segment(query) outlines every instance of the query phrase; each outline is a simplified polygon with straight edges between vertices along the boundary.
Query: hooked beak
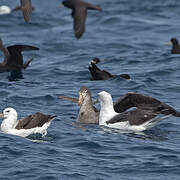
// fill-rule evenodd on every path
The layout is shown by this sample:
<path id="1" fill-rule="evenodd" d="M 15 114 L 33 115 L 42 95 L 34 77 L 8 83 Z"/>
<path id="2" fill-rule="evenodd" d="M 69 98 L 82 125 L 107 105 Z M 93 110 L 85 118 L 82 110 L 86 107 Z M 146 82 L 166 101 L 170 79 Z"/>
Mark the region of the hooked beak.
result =
<path id="1" fill-rule="evenodd" d="M 4 117 L 3 113 L 0 113 L 0 118 L 4 118 Z"/>
<path id="2" fill-rule="evenodd" d="M 81 93 L 79 93 L 79 95 L 78 106 L 82 106 L 81 105 L 83 101 L 83 97 Z"/>

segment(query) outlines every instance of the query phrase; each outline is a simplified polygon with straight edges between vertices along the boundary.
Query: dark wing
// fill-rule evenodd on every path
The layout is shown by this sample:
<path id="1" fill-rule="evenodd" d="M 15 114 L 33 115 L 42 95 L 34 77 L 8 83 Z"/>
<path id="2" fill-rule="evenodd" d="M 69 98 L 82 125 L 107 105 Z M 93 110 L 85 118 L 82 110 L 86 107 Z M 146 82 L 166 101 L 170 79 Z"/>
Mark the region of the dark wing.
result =
<path id="1" fill-rule="evenodd" d="M 85 3 L 87 8 L 91 10 L 95 10 L 102 11 L 102 8 L 100 6 L 91 4 L 89 3 Z"/>
<path id="2" fill-rule="evenodd" d="M 21 4 L 21 8 L 23 13 L 24 19 L 27 23 L 29 21 L 32 14 L 32 5 L 31 0 L 20 0 Z"/>
<path id="3" fill-rule="evenodd" d="M 10 56 L 7 61 L 6 61 L 4 65 L 8 66 L 10 68 L 15 69 L 19 69 L 23 68 L 23 57 L 21 53 L 23 51 L 38 50 L 40 49 L 38 48 L 33 46 L 25 45 L 14 45 L 12 46 L 8 46 L 7 48 L 9 52 Z"/>
<path id="4" fill-rule="evenodd" d="M 110 124 L 111 124 L 119 122 L 129 121 L 130 125 L 140 125 L 146 122 L 151 120 L 152 119 L 157 116 L 158 113 L 152 112 L 152 111 L 137 109 L 130 111 L 121 113 L 115 116 L 110 120 L 105 123 Z"/>
<path id="5" fill-rule="evenodd" d="M 90 67 L 88 68 L 91 74 L 93 80 L 102 80 L 101 73 L 101 71 L 95 64 L 91 63 L 92 66 L 88 66 Z"/>
<path id="6" fill-rule="evenodd" d="M 156 107 L 162 103 L 158 100 L 156 100 L 156 99 L 149 96 L 147 96 L 135 93 L 128 93 L 124 95 L 118 100 L 114 103 L 114 107 L 115 111 L 121 113 L 119 112 L 123 112 L 132 107 L 136 107 L 144 109 L 144 108 L 148 108 L 149 109 L 155 107 Z"/>
<path id="7" fill-rule="evenodd" d="M 58 96 L 59 99 L 63 99 L 66 100 L 71 101 L 78 104 L 78 99 L 76 98 L 65 96 Z"/>
<path id="8" fill-rule="evenodd" d="M 83 6 L 79 6 L 75 7 L 76 8 L 72 10 L 72 14 L 74 19 L 74 33 L 77 39 L 78 39 L 82 36 L 85 31 L 85 24 L 87 13 L 87 9 L 86 7 L 82 5 Z"/>
<path id="9" fill-rule="evenodd" d="M 31 59 L 27 61 L 23 64 L 23 68 L 26 69 L 29 65 L 33 59 L 32 57 Z"/>
<path id="10" fill-rule="evenodd" d="M 102 71 L 105 76 L 106 73 L 106 77 L 110 78 L 115 76 L 113 75 L 108 72 L 104 70 Z"/>
<path id="11" fill-rule="evenodd" d="M 180 112 L 176 111 L 175 109 L 164 103 L 152 97 L 143 95 L 142 94 L 134 93 L 128 93 L 123 96 L 117 101 L 114 103 L 114 107 L 115 111 L 119 113 L 123 112 L 132 107 L 136 107 L 140 109 L 154 111 L 161 111 L 161 113 L 166 115 L 171 114 L 175 116 L 180 117 Z"/>
<path id="12" fill-rule="evenodd" d="M 89 66 L 89 70 L 92 76 L 92 79 L 95 80 L 105 80 L 110 78 L 114 76 L 112 75 L 108 72 L 104 70 L 103 71 L 97 67 L 94 63 L 91 63 L 91 66 Z"/>
<path id="13" fill-rule="evenodd" d="M 122 78 L 126 79 L 130 79 L 130 75 L 126 74 L 120 74 L 119 76 Z"/>
<path id="14" fill-rule="evenodd" d="M 46 123 L 52 120 L 55 116 L 47 115 L 37 112 L 38 113 L 36 113 L 32 115 L 30 115 L 21 120 L 19 120 L 17 125 L 16 128 L 17 129 L 29 129 L 37 127 L 41 127 Z"/>
<path id="15" fill-rule="evenodd" d="M 62 99 L 70 101 L 76 103 L 77 105 L 79 100 L 76 98 L 65 96 L 58 96 L 59 99 Z M 95 112 L 99 112 L 99 111 L 94 105 L 93 108 Z"/>

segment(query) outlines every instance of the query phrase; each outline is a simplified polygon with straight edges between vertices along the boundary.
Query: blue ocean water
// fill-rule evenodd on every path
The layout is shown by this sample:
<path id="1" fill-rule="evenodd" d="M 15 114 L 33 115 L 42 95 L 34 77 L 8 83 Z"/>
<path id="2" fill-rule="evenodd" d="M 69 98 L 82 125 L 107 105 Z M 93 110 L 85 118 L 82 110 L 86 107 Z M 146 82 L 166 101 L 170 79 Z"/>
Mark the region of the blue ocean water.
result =
<path id="1" fill-rule="evenodd" d="M 58 116 L 48 129 L 48 135 L 44 138 L 33 137 L 28 139 L 0 133 L 0 180 L 6 180 L 13 179 L 40 180 L 112 180 L 180 180 L 180 118 L 170 117 L 148 131 L 140 134 L 127 134 L 95 125 L 83 126 L 76 126 L 78 106 L 70 102 L 59 100 L 57 95 L 65 95 L 78 97 L 78 91 L 81 86 L 90 87 L 94 100 L 100 91 L 105 90 L 111 93 L 114 101 L 127 92 L 137 92 L 152 96 L 172 106 L 180 111 L 179 101 L 180 97 L 180 55 L 174 55 L 170 54 L 171 47 L 166 45 L 172 36 L 180 39 L 180 21 L 179 14 L 180 0 L 112 0 L 90 0 L 91 3 L 98 4 L 103 8 L 103 12 L 89 11 L 86 24 L 86 31 L 80 40 L 76 40 L 73 33 L 73 23 L 70 10 L 66 8 L 58 8 L 61 1 L 37 0 L 32 2 L 35 8 L 30 23 L 25 23 L 20 11 L 0 16 L 0 35 L 5 45 L 22 44 L 27 44 L 39 47 L 40 51 L 24 52 L 24 60 L 34 58 L 30 66 L 23 73 L 24 78 L 17 81 L 9 81 L 6 73 L 0 73 L 0 111 L 9 106 L 16 109 L 20 118 L 38 111 L 47 114 L 53 114 Z M 105 60 L 98 66 L 114 74 L 129 73 L 132 79 L 128 81 L 118 77 L 104 81 L 91 81 L 87 63 L 94 57 L 98 57 Z M 14 8 L 20 1 L 1 0 L 0 3 Z M 2 53 L 0 53 L 0 59 L 4 59 Z"/>

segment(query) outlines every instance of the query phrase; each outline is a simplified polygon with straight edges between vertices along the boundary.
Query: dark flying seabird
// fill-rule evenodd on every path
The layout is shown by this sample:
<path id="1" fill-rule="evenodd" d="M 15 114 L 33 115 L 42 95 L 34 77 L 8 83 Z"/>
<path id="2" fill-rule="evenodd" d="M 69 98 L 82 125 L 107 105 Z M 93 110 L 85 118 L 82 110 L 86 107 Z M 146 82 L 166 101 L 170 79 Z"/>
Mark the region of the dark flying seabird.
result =
<path id="1" fill-rule="evenodd" d="M 91 74 L 92 78 L 92 80 L 106 80 L 110 78 L 116 77 L 119 75 L 113 75 L 108 72 L 104 70 L 99 69 L 96 64 L 100 62 L 99 58 L 94 58 L 90 63 L 89 67 L 88 68 Z M 119 77 L 126 79 L 130 79 L 130 76 L 127 74 L 122 74 L 118 76 L 121 76 Z"/>
<path id="2" fill-rule="evenodd" d="M 1 38 L 0 41 L 0 49 L 3 53 L 5 57 L 3 62 L 1 63 L 0 64 L 0 72 L 6 72 L 14 70 L 17 70 L 26 69 L 29 64 L 33 60 L 31 59 L 27 61 L 23 64 L 23 57 L 21 53 L 22 51 L 39 50 L 39 48 L 33 46 L 25 45 L 17 45 L 9 46 L 6 48 L 4 47 Z"/>
<path id="3" fill-rule="evenodd" d="M 11 10 L 13 11 L 18 11 L 22 10 L 21 6 L 16 6 L 16 7 Z M 35 9 L 35 7 L 32 7 L 32 11 L 36 10 Z"/>
<path id="4" fill-rule="evenodd" d="M 36 113 L 32 115 L 30 115 L 26 117 L 21 120 L 17 120 L 17 113 L 15 109 L 11 108 L 6 108 L 0 116 L 1 118 L 5 118 L 4 119 L 1 124 L 1 131 L 5 132 L 6 133 L 24 137 L 30 136 L 28 135 L 32 134 L 39 133 L 43 135 L 44 137 L 47 133 L 47 129 L 50 125 L 52 121 L 56 116 L 46 115 L 39 112 Z"/>
<path id="5" fill-rule="evenodd" d="M 132 119 L 132 122 L 136 124 L 136 125 L 141 122 L 149 118 L 151 119 L 160 113 L 166 115 L 172 115 L 178 117 L 180 117 L 180 113 L 170 106 L 154 98 L 140 94 L 136 93 L 127 93 L 118 100 L 117 101 L 113 103 L 114 108 L 116 113 L 122 113 L 122 119 Z M 71 101 L 77 103 L 80 107 L 78 118 L 78 121 L 85 123 L 93 123 L 98 124 L 99 122 L 99 112 L 93 105 L 91 94 L 90 90 L 86 87 L 82 86 L 79 91 L 79 99 L 66 96 L 59 96 L 60 99 L 63 99 Z M 137 108 L 130 111 L 128 111 L 128 110 L 133 107 Z M 114 120 L 110 121 L 114 123 Z"/>
<path id="6" fill-rule="evenodd" d="M 21 8 L 24 18 L 24 19 L 27 23 L 29 21 L 32 14 L 32 5 L 31 0 L 20 0 L 21 4 Z"/>
<path id="7" fill-rule="evenodd" d="M 160 104 L 162 105 L 156 107 L 152 107 L 153 105 L 149 108 L 149 106 L 145 106 L 146 100 L 144 104 L 145 107 L 141 109 L 137 108 L 138 109 L 130 110 L 125 112 L 119 113 L 115 112 L 111 95 L 105 91 L 101 91 L 103 92 L 98 93 L 98 99 L 101 105 L 101 108 L 99 116 L 99 125 L 103 125 L 108 127 L 113 128 L 124 130 L 135 131 L 143 131 L 151 128 L 159 121 L 169 117 L 172 115 L 176 115 L 179 117 L 180 112 L 175 113 L 171 112 L 171 107 L 167 105 L 163 106 L 163 104 Z M 170 111 L 168 108 L 170 107 Z"/>
<path id="8" fill-rule="evenodd" d="M 23 14 L 24 18 L 24 19 L 27 23 L 29 21 L 32 14 L 32 10 L 35 8 L 32 8 L 31 0 L 20 0 L 21 5 L 11 10 L 11 8 L 5 5 L 0 6 L 0 15 L 8 14 L 12 12 L 10 11 L 14 11 L 21 10 Z"/>
<path id="9" fill-rule="evenodd" d="M 82 36 L 85 31 L 85 23 L 87 14 L 87 10 L 96 10 L 101 11 L 102 9 L 98 6 L 93 5 L 88 3 L 81 0 L 66 0 L 62 2 L 63 5 L 68 8 L 72 9 L 72 16 L 74 20 L 73 27 L 74 25 L 74 33 L 77 39 L 78 39 Z"/>
<path id="10" fill-rule="evenodd" d="M 180 54 L 180 46 L 178 40 L 175 38 L 171 38 L 171 39 L 168 44 L 171 45 L 172 45 L 171 53 L 174 54 Z"/>

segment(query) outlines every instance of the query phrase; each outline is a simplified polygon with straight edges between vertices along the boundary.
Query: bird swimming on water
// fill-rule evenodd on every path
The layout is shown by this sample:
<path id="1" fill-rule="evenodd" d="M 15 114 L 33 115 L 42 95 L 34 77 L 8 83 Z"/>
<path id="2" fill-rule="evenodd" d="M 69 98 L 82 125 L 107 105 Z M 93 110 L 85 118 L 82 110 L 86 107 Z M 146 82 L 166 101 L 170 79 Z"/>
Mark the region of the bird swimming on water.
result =
<path id="1" fill-rule="evenodd" d="M 66 7 L 72 9 L 72 14 L 71 14 L 74 20 L 73 25 L 74 29 L 74 33 L 77 39 L 78 39 L 82 36 L 85 31 L 85 23 L 87 15 L 87 11 L 90 10 L 96 10 L 100 11 L 102 10 L 101 7 L 97 6 L 98 5 L 93 5 L 84 1 L 80 0 L 65 0 L 61 3 Z"/>
<path id="2" fill-rule="evenodd" d="M 23 57 L 21 53 L 23 51 L 39 50 L 39 48 L 33 46 L 25 45 L 16 45 L 8 46 L 7 48 L 5 47 L 4 46 L 1 39 L 0 40 L 0 50 L 3 52 L 4 56 L 5 57 L 3 62 L 1 63 L 0 64 L 0 72 L 7 72 L 11 71 L 16 70 L 26 69 L 32 60 L 32 59 L 29 60 L 24 63 L 23 62 Z"/>
<path id="3" fill-rule="evenodd" d="M 101 61 L 100 60 L 99 58 L 93 58 L 93 59 L 90 63 L 89 67 L 88 68 L 91 74 L 92 78 L 92 80 L 106 80 L 110 78 L 116 77 L 118 76 L 124 79 L 130 79 L 130 76 L 127 74 L 113 75 L 110 73 L 104 70 L 102 70 L 99 68 L 98 68 L 96 64 L 97 64 Z"/>
<path id="4" fill-rule="evenodd" d="M 12 12 L 11 11 L 10 7 L 9 7 L 5 5 L 1 5 L 0 8 L 0 15 L 8 14 Z"/>
<path id="5" fill-rule="evenodd" d="M 98 94 L 98 99 L 100 103 L 101 107 L 100 113 L 99 116 L 99 125 L 107 126 L 107 127 L 131 131 L 143 131 L 152 128 L 156 123 L 173 115 L 180 117 L 180 113 L 176 111 L 174 111 L 174 109 L 167 105 L 159 101 L 155 99 L 151 99 L 151 103 L 152 103 L 151 107 L 146 106 L 146 104 L 143 105 L 145 106 L 140 109 L 140 108 L 133 109 L 125 112 L 119 113 L 115 112 L 113 103 L 112 98 L 112 96 L 107 92 L 103 91 L 99 93 Z M 160 104 L 156 107 L 155 105 L 156 103 Z M 142 100 L 146 103 L 146 99 Z M 131 104 L 128 105 L 131 106 Z"/>
<path id="6" fill-rule="evenodd" d="M 171 39 L 168 44 L 171 45 L 172 45 L 171 53 L 174 54 L 180 54 L 180 46 L 178 40 L 175 38 L 171 38 Z"/>
<path id="7" fill-rule="evenodd" d="M 4 109 L 2 114 L 1 112 L 0 117 L 3 118 L 4 118 L 1 124 L 1 131 L 5 132 L 5 133 L 19 136 L 24 137 L 26 137 L 32 134 L 41 133 L 44 137 L 47 133 L 47 129 L 50 125 L 52 121 L 56 116 L 48 115 L 43 114 L 39 112 L 37 112 L 34 114 L 28 116 L 20 120 L 17 120 L 17 113 L 15 109 L 9 107 L 9 108 Z"/>
<path id="8" fill-rule="evenodd" d="M 170 106 L 150 96 L 144 96 L 146 95 L 130 92 L 122 96 L 116 101 L 113 103 L 113 107 L 116 113 L 122 113 L 123 115 L 122 114 L 123 119 L 131 119 L 136 120 L 140 119 L 141 120 L 135 122 L 138 123 L 144 120 L 144 115 L 148 115 L 146 119 L 151 117 L 155 115 L 155 114 L 174 115 L 172 116 L 180 117 L 180 113 Z M 64 99 L 76 103 L 80 106 L 80 108 L 78 116 L 78 121 L 86 124 L 91 123 L 98 124 L 99 122 L 99 110 L 95 107 L 93 102 L 92 100 L 91 93 L 90 89 L 84 86 L 82 86 L 79 91 L 79 99 L 66 96 L 59 96 L 60 99 Z M 129 109 L 135 107 L 135 109 L 131 111 L 129 111 Z"/>
<path id="9" fill-rule="evenodd" d="M 83 86 L 82 86 L 79 91 L 79 95 L 78 104 L 80 108 L 79 111 L 78 116 L 78 120 L 80 123 L 89 124 L 89 123 L 92 124 L 98 124 L 99 120 L 98 119 L 99 115 L 99 111 L 95 108 L 93 104 L 90 90 L 87 87 Z"/>

